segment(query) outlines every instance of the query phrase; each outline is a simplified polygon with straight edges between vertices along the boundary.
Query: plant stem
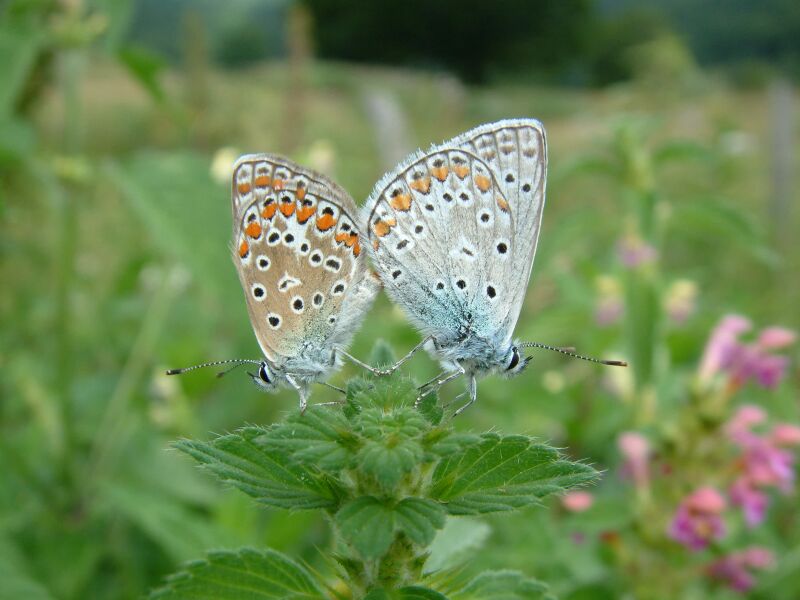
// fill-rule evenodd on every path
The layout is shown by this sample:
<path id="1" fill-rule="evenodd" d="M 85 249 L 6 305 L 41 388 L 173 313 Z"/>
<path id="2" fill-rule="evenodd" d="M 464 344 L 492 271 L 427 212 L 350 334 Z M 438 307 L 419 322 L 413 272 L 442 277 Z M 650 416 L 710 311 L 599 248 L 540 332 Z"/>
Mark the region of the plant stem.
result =
<path id="1" fill-rule="evenodd" d="M 60 208 L 58 245 L 55 263 L 56 276 L 54 328 L 56 343 L 56 386 L 58 390 L 61 423 L 64 439 L 61 461 L 61 475 L 68 487 L 72 484 L 74 476 L 72 459 L 75 443 L 72 386 L 74 366 L 71 333 L 71 321 L 70 292 L 73 284 L 77 239 L 77 217 L 76 200 L 78 193 L 75 184 L 68 183 L 62 189 Z M 81 145 L 82 115 L 80 100 L 80 81 L 84 57 L 79 49 L 68 49 L 61 54 L 61 81 L 64 110 L 64 130 L 63 147 L 66 154 L 72 157 L 79 155 Z"/>

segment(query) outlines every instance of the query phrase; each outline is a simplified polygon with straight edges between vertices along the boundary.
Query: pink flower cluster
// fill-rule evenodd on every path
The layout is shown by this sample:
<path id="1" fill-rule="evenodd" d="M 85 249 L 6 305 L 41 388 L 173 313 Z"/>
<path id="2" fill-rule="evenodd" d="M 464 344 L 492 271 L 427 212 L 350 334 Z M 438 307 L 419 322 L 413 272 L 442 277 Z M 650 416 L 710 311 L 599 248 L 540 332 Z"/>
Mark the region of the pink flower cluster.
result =
<path id="1" fill-rule="evenodd" d="M 719 323 L 713 331 L 706 346 L 700 368 L 699 375 L 701 381 L 708 382 L 721 373 L 727 374 L 732 388 L 737 389 L 749 381 L 755 381 L 765 388 L 775 388 L 783 378 L 788 365 L 788 359 L 773 352 L 793 344 L 796 338 L 795 332 L 781 327 L 770 327 L 762 329 L 754 343 L 745 343 L 740 340 L 740 336 L 752 328 L 750 321 L 744 317 L 737 315 L 726 315 Z"/>
<path id="2" fill-rule="evenodd" d="M 683 499 L 678 508 L 669 529 L 669 536 L 693 551 L 701 550 L 707 547 L 710 542 L 723 538 L 726 531 L 722 515 L 727 505 L 726 500 L 719 491 L 712 487 L 702 487 Z"/>
<path id="3" fill-rule="evenodd" d="M 740 449 L 738 464 L 739 474 L 730 489 L 731 502 L 742 509 L 747 524 L 753 528 L 764 520 L 768 502 L 766 489 L 775 488 L 787 494 L 793 489 L 795 455 L 790 448 L 800 445 L 800 427 L 787 423 L 778 423 L 767 432 L 760 434 L 755 431 L 756 427 L 764 424 L 767 419 L 766 413 L 759 407 L 752 405 L 743 405 L 725 426 L 725 431 L 730 440 Z"/>
<path id="4" fill-rule="evenodd" d="M 732 589 L 741 592 L 749 591 L 755 585 L 755 579 L 753 571 L 769 569 L 774 565 L 774 556 L 768 549 L 756 546 L 752 546 L 741 551 L 732 553 L 713 562 L 708 568 L 708 573 L 710 577 L 725 584 Z"/>

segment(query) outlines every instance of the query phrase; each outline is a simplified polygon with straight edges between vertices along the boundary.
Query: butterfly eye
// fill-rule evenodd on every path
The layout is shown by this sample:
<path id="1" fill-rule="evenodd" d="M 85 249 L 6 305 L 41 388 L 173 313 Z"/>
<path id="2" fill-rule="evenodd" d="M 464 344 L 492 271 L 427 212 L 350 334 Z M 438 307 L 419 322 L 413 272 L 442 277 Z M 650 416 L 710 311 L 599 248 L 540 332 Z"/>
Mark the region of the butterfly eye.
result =
<path id="1" fill-rule="evenodd" d="M 517 348 L 513 346 L 512 351 L 512 356 L 509 364 L 506 369 L 508 371 L 512 370 L 519 364 L 520 360 L 520 356 Z"/>
<path id="2" fill-rule="evenodd" d="M 266 383 L 269 384 L 272 382 L 271 378 L 269 377 L 266 363 L 262 362 L 259 368 L 258 373 L 259 378 Z"/>

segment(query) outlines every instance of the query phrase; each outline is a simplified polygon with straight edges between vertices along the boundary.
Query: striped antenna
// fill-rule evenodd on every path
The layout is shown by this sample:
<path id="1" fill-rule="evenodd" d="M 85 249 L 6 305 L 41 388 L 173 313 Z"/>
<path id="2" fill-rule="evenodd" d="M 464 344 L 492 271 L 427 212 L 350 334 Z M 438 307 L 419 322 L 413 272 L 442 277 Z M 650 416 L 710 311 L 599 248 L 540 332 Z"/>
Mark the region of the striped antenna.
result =
<path id="1" fill-rule="evenodd" d="M 213 366 L 225 365 L 235 363 L 232 367 L 217 374 L 217 377 L 221 377 L 233 369 L 243 364 L 255 364 L 260 365 L 262 361 L 247 359 L 226 359 L 228 360 L 215 361 L 178 369 L 170 369 L 166 371 L 166 375 L 179 375 L 193 370 Z"/>
<path id="2" fill-rule="evenodd" d="M 614 360 L 606 360 L 598 359 L 577 354 L 572 347 L 565 348 L 552 346 L 540 343 L 532 342 L 524 342 L 517 345 L 520 347 L 531 347 L 550 350 L 575 358 L 587 361 L 610 366 L 616 366 L 627 367 L 628 363 L 624 361 Z"/>

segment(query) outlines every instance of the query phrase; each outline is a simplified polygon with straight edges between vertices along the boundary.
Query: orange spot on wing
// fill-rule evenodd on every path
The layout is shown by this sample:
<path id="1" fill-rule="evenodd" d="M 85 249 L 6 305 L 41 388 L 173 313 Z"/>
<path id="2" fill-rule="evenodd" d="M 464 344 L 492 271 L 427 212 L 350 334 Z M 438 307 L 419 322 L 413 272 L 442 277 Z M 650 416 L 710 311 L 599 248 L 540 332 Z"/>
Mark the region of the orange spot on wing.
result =
<path id="1" fill-rule="evenodd" d="M 265 205 L 263 209 L 261 214 L 263 218 L 269 220 L 273 218 L 277 209 L 275 202 L 270 202 L 269 204 Z"/>
<path id="2" fill-rule="evenodd" d="M 322 231 L 327 231 L 331 228 L 336 224 L 336 219 L 331 215 L 327 214 L 323 214 L 322 216 L 317 218 L 316 223 L 317 228 Z"/>
<path id="3" fill-rule="evenodd" d="M 490 178 L 484 175 L 476 175 L 474 179 L 476 185 L 481 192 L 485 192 L 491 187 L 491 182 Z"/>
<path id="4" fill-rule="evenodd" d="M 348 232 L 343 232 L 336 235 L 335 240 L 340 243 L 343 242 L 348 248 L 352 247 L 357 242 L 358 234 L 353 232 L 347 233 Z"/>
<path id="5" fill-rule="evenodd" d="M 410 185 L 411 188 L 424 194 L 426 194 L 429 192 L 431 181 L 429 177 L 422 177 L 411 182 Z"/>
<path id="6" fill-rule="evenodd" d="M 390 199 L 390 204 L 395 210 L 406 211 L 410 210 L 411 202 L 411 198 L 410 194 L 399 194 Z"/>
<path id="7" fill-rule="evenodd" d="M 246 183 L 239 183 L 237 189 L 239 194 L 244 195 L 250 192 L 251 188 L 250 184 L 245 182 Z"/>
<path id="8" fill-rule="evenodd" d="M 465 165 L 457 165 L 453 167 L 453 171 L 455 172 L 459 179 L 464 179 L 469 173 L 469 168 Z"/>
<path id="9" fill-rule="evenodd" d="M 254 239 L 259 237 L 262 232 L 262 228 L 260 224 L 256 221 L 251 221 L 245 229 L 245 233 L 250 237 Z"/>
<path id="10" fill-rule="evenodd" d="M 388 234 L 391 230 L 396 224 L 396 220 L 394 218 L 390 218 L 386 220 L 381 220 L 373 225 L 373 230 L 378 237 L 383 237 Z"/>
<path id="11" fill-rule="evenodd" d="M 240 258 L 244 259 L 248 254 L 249 252 L 249 246 L 247 242 L 248 241 L 242 241 L 239 248 L 239 254 Z"/>
<path id="12" fill-rule="evenodd" d="M 273 187 L 274 190 L 278 191 L 284 189 L 284 181 L 280 179 L 274 179 L 272 183 Z"/>
<path id="13" fill-rule="evenodd" d="M 502 211 L 507 213 L 510 209 L 508 202 L 501 196 L 497 196 L 496 201 L 497 205 L 501 210 Z"/>
<path id="14" fill-rule="evenodd" d="M 297 199 L 300 201 L 304 200 L 304 199 L 306 195 L 306 188 L 301 185 L 297 187 L 296 194 Z"/>
<path id="15" fill-rule="evenodd" d="M 271 182 L 271 178 L 270 177 L 265 175 L 260 175 L 262 176 L 257 176 L 255 179 L 255 185 L 258 187 L 265 187 L 269 186 Z"/>
<path id="16" fill-rule="evenodd" d="M 353 254 L 356 258 L 357 257 L 359 256 L 361 251 L 360 244 L 356 238 L 356 240 L 352 248 Z"/>
<path id="17" fill-rule="evenodd" d="M 431 169 L 431 174 L 437 179 L 441 182 L 444 182 L 448 175 L 449 171 L 448 167 L 442 166 L 443 167 L 438 167 Z"/>
<path id="18" fill-rule="evenodd" d="M 284 216 L 288 218 L 294 213 L 295 209 L 295 202 L 280 202 L 280 211 Z"/>
<path id="19" fill-rule="evenodd" d="M 296 216 L 299 223 L 304 224 L 316 211 L 316 206 L 302 206 L 302 205 L 297 208 Z"/>

